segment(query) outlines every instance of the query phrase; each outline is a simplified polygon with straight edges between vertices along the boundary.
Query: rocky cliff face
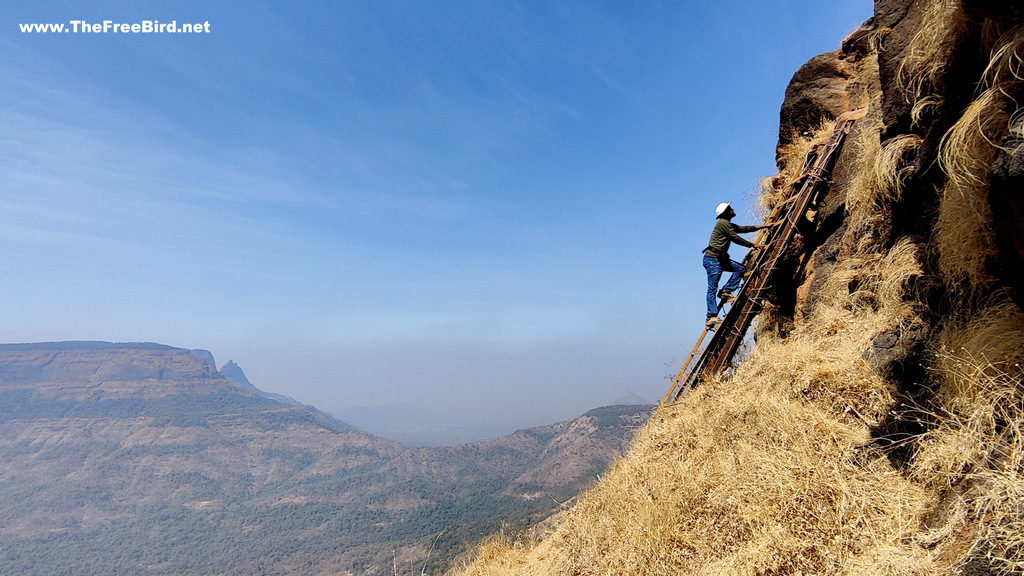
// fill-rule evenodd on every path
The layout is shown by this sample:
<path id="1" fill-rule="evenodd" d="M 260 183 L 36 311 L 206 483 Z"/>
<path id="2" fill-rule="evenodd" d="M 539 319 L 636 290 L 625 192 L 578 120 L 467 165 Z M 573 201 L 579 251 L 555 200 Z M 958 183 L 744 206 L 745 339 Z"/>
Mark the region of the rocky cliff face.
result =
<path id="1" fill-rule="evenodd" d="M 459 574 L 907 574 L 1018 574 L 1024 571 L 1024 329 L 1022 270 L 1024 130 L 1024 9 L 1017 3 L 988 0 L 877 0 L 873 17 L 842 41 L 838 50 L 815 57 L 793 75 L 780 113 L 779 172 L 763 181 L 761 202 L 767 209 L 782 201 L 795 184 L 808 152 L 827 138 L 839 113 L 866 107 L 866 115 L 853 125 L 830 177 L 828 190 L 789 254 L 786 280 L 775 286 L 769 306 L 760 314 L 756 350 L 732 371 L 712 377 L 677 402 L 660 409 L 626 455 L 545 540 L 494 541 Z"/>
<path id="2" fill-rule="evenodd" d="M 0 391 L 31 389 L 34 393 L 50 398 L 80 400 L 92 397 L 111 399 L 132 396 L 154 398 L 183 393 L 208 394 L 228 384 L 212 364 L 212 355 L 154 344 L 116 344 L 97 342 L 75 342 L 71 343 L 10 344 L 0 345 Z"/>
<path id="3" fill-rule="evenodd" d="M 1021 8 L 1006 2 L 878 1 L 875 15 L 843 42 L 841 50 L 816 57 L 796 73 L 788 89 L 781 114 L 779 151 L 781 173 L 794 169 L 782 160 L 785 150 L 843 111 L 867 105 L 868 118 L 858 123 L 837 166 L 824 210 L 836 222 L 823 221 L 810 244 L 816 248 L 809 271 L 797 280 L 804 293 L 796 313 L 799 318 L 808 312 L 817 292 L 810 283 L 821 268 L 856 253 L 883 252 L 905 240 L 918 252 L 923 268 L 920 282 L 927 293 L 914 295 L 938 318 L 965 312 L 962 299 L 1006 298 L 1020 307 L 1024 290 L 1022 271 L 1024 224 L 1020 195 L 1024 176 L 1021 146 L 1022 56 Z"/>

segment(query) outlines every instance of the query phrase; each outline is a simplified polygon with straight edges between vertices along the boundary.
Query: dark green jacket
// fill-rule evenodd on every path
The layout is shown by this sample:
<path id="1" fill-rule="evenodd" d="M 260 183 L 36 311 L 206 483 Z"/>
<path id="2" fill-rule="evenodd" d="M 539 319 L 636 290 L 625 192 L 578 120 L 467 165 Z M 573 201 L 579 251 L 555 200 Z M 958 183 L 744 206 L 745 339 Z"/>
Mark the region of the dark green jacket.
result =
<path id="1" fill-rule="evenodd" d="M 704 255 L 721 259 L 728 258 L 728 252 L 731 242 L 734 242 L 741 246 L 748 247 L 753 247 L 752 243 L 739 236 L 739 233 L 743 233 L 752 232 L 758 230 L 757 226 L 743 226 L 735 224 L 725 218 L 719 218 L 716 222 L 711 234 L 708 247 L 703 251 Z"/>

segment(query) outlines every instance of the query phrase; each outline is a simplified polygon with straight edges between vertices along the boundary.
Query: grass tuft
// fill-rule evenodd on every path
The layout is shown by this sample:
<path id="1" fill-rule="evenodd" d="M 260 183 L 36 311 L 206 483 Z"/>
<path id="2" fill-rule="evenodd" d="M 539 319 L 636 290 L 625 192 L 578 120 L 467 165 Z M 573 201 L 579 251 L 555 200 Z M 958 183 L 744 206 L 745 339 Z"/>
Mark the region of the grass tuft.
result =
<path id="1" fill-rule="evenodd" d="M 792 187 L 798 182 L 810 152 L 816 146 L 826 142 L 834 130 L 836 122 L 824 117 L 818 127 L 807 134 L 794 134 L 787 145 L 780 147 L 777 152 L 776 159 L 778 170 L 775 175 L 762 179 L 760 185 L 761 193 L 757 200 L 757 206 L 760 212 L 766 215 L 782 200 L 788 196 Z"/>
<path id="2" fill-rule="evenodd" d="M 950 67 L 957 47 L 969 31 L 969 22 L 959 0 L 923 0 L 917 3 L 921 10 L 922 24 L 906 49 L 897 72 L 897 81 L 908 102 L 913 104 L 912 118 L 915 123 L 921 123 L 930 110 L 940 108 L 944 101 L 944 74 Z"/>
<path id="3" fill-rule="evenodd" d="M 996 258 L 994 233 L 988 192 L 991 167 L 1003 138 L 1009 132 L 1011 119 L 1022 111 L 1012 95 L 1024 92 L 1024 26 L 1007 31 L 1000 39 L 984 75 L 984 90 L 969 106 L 942 140 L 939 161 L 947 178 L 941 194 L 936 234 L 940 269 L 949 283 L 968 293 L 985 289 L 996 280 L 989 270 L 992 261 Z"/>

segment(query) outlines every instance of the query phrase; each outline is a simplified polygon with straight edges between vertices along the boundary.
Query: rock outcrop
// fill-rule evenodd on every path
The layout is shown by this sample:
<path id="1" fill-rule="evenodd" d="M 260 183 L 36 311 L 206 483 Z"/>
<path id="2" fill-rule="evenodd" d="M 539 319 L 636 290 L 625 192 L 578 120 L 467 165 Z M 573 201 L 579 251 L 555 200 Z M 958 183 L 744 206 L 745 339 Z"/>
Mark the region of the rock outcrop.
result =
<path id="1" fill-rule="evenodd" d="M 245 385 L 252 386 L 240 366 L 233 361 L 229 361 L 220 368 L 219 372 L 224 376 L 230 379 Z"/>

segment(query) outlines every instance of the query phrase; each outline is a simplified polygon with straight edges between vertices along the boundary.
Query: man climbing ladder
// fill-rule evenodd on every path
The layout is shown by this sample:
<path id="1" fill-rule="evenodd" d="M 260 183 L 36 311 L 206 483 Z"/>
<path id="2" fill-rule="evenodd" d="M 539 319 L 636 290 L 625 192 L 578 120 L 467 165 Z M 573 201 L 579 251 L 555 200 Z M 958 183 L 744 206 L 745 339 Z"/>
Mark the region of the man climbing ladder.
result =
<path id="1" fill-rule="evenodd" d="M 828 177 L 846 136 L 855 121 L 867 113 L 866 107 L 841 114 L 836 120 L 835 127 L 827 140 L 812 147 L 796 180 L 789 188 L 784 198 L 773 207 L 765 225 L 758 227 L 737 227 L 741 231 L 765 229 L 754 244 L 756 249 L 749 253 L 741 266 L 746 269 L 746 280 L 732 298 L 727 298 L 721 305 L 732 302 L 719 327 L 706 326 L 675 378 L 663 404 L 673 401 L 687 390 L 697 385 L 708 374 L 713 374 L 726 369 L 742 343 L 747 331 L 774 285 L 784 261 L 792 256 L 790 248 L 796 237 L 813 237 L 819 224 L 817 220 L 818 206 L 828 188 Z M 717 321 L 718 304 L 713 301 L 720 274 L 713 279 L 709 269 L 709 318 L 713 310 Z M 700 348 L 705 338 L 714 327 L 712 338 L 705 348 Z M 806 251 L 806 243 L 802 240 L 797 245 Z M 752 244 L 743 239 L 741 245 Z M 726 218 L 726 225 L 734 227 Z M 726 205 L 719 214 L 725 214 Z"/>
<path id="2" fill-rule="evenodd" d="M 765 225 L 755 226 L 742 226 L 731 222 L 736 213 L 728 202 L 722 202 L 716 208 L 716 223 L 711 234 L 708 247 L 703 251 L 703 264 L 708 276 L 706 327 L 710 329 L 715 328 L 720 322 L 718 315 L 719 306 L 717 298 L 721 298 L 724 305 L 738 290 L 746 268 L 740 263 L 730 258 L 729 249 L 732 242 L 751 249 L 755 245 L 743 238 L 738 234 L 757 231 L 769 227 Z M 732 273 L 725 286 L 718 293 L 718 286 L 722 273 L 727 271 Z"/>

